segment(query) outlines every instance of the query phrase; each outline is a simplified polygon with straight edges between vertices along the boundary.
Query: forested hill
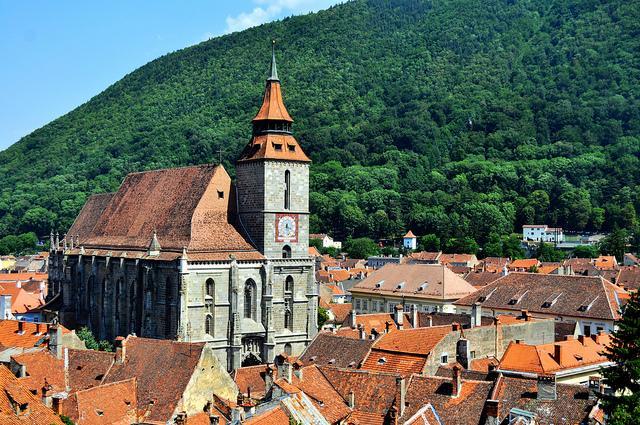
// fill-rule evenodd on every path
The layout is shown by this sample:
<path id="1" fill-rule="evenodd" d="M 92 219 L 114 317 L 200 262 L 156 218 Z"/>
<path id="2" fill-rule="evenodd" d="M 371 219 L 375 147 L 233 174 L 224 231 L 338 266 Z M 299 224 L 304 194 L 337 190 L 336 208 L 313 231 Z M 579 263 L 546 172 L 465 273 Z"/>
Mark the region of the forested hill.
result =
<path id="1" fill-rule="evenodd" d="M 418 235 L 432 233 L 443 239 L 470 235 L 482 246 L 493 236 L 518 231 L 522 223 L 546 223 L 572 229 L 634 228 L 640 208 L 640 2 L 636 0 L 432 0 L 357 0 L 314 14 L 291 18 L 211 40 L 162 57 L 138 69 L 80 107 L 27 136 L 0 154 L 0 236 L 32 230 L 43 236 L 52 228 L 65 231 L 90 193 L 116 190 L 126 172 L 216 161 L 220 147 L 229 172 L 250 134 L 250 121 L 259 106 L 270 59 L 270 39 L 277 39 L 278 66 L 286 103 L 295 121 L 294 132 L 313 159 L 311 209 L 313 231 L 328 231 L 343 239 L 354 234 L 377 238 L 398 235 L 410 227 Z"/>

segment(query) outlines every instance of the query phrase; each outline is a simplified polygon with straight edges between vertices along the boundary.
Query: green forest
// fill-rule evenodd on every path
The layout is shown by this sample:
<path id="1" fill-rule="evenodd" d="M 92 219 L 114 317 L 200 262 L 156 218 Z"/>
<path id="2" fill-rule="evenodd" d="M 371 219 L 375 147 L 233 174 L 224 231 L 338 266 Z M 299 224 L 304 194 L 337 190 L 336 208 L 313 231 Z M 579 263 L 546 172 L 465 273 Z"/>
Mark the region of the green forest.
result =
<path id="1" fill-rule="evenodd" d="M 0 154 L 0 237 L 34 232 L 43 239 L 53 229 L 65 233 L 89 194 L 116 190 L 127 172 L 217 161 L 220 148 L 226 169 L 234 175 L 234 161 L 251 136 L 251 120 L 260 103 L 270 60 L 270 39 L 277 40 L 277 60 L 285 101 L 295 121 L 293 132 L 314 161 L 311 170 L 311 232 L 327 232 L 339 239 L 366 237 L 376 240 L 400 237 L 408 228 L 431 244 L 492 247 L 526 223 L 543 223 L 577 231 L 605 231 L 624 229 L 637 235 L 640 198 L 640 3 L 636 0 L 458 0 L 356 0 L 316 13 L 287 19 L 210 40 L 154 60 L 131 73 L 83 105 L 25 137 Z"/>

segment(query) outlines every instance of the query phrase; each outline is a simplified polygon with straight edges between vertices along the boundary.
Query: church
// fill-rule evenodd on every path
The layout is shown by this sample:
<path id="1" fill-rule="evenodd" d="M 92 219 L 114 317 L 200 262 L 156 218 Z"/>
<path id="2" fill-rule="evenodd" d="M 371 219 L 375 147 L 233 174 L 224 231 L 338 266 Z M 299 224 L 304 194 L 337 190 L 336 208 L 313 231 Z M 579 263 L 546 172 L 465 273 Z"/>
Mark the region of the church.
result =
<path id="1" fill-rule="evenodd" d="M 127 174 L 117 193 L 91 195 L 63 239 L 51 236 L 50 271 L 50 299 L 59 305 L 59 321 L 67 327 L 88 326 L 99 339 L 112 339 L 134 333 L 138 336 L 207 343 L 230 371 L 243 365 L 273 361 L 277 353 L 300 354 L 317 332 L 317 289 L 314 276 L 314 263 L 308 252 L 309 222 L 309 174 L 310 160 L 292 134 L 292 119 L 284 105 L 274 51 L 262 104 L 253 121 L 252 138 L 237 161 L 235 185 L 222 165 L 202 165 Z"/>

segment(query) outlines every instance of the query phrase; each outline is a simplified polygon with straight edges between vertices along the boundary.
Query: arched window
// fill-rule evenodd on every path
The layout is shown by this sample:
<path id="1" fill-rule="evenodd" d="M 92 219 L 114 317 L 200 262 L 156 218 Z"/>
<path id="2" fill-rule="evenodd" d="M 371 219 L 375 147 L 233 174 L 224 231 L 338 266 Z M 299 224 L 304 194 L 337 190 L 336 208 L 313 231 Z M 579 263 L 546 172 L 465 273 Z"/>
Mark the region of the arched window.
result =
<path id="1" fill-rule="evenodd" d="M 285 182 L 284 203 L 284 209 L 286 210 L 290 209 L 290 171 L 286 169 L 285 174 Z"/>
<path id="2" fill-rule="evenodd" d="M 250 318 L 255 320 L 256 314 L 256 287 L 255 283 L 252 279 L 248 279 L 245 284 L 244 299 L 244 318 Z"/>
<path id="3" fill-rule="evenodd" d="M 209 313 L 213 313 L 214 299 L 214 295 L 215 288 L 213 279 L 207 279 L 205 283 L 205 304 L 206 308 Z"/>
<path id="4" fill-rule="evenodd" d="M 291 248 L 289 245 L 285 245 L 282 249 L 282 258 L 291 258 L 292 254 L 291 253 Z"/>
<path id="5" fill-rule="evenodd" d="M 212 315 L 208 314 L 207 315 L 205 321 L 205 333 L 208 335 L 213 336 L 214 334 L 213 323 L 213 319 Z"/>
<path id="6" fill-rule="evenodd" d="M 293 288 L 294 282 L 293 277 L 289 275 L 289 276 L 286 277 L 285 282 L 285 287 L 284 289 L 285 293 L 291 293 L 293 292 Z"/>
<path id="7" fill-rule="evenodd" d="M 292 347 L 290 343 L 286 343 L 284 347 L 284 351 L 287 356 L 290 356 L 292 353 Z"/>
<path id="8" fill-rule="evenodd" d="M 214 297 L 214 283 L 213 279 L 207 279 L 206 284 L 206 291 L 205 295 L 209 297 Z"/>

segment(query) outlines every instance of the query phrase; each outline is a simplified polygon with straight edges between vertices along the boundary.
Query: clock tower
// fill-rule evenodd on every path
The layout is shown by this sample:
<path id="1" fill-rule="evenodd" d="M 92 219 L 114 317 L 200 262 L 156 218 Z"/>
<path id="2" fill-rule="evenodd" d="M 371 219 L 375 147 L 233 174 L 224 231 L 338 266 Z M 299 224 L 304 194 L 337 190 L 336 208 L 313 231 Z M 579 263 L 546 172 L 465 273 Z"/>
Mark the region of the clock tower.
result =
<path id="1" fill-rule="evenodd" d="M 310 160 L 292 134 L 292 119 L 283 102 L 281 87 L 276 68 L 275 51 L 272 45 L 272 58 L 270 74 L 266 81 L 266 87 L 261 107 L 252 122 L 253 126 L 252 139 L 243 151 L 237 163 L 237 179 L 238 209 L 241 225 L 250 238 L 252 243 L 269 259 L 284 258 L 308 258 L 309 214 L 309 172 Z"/>

